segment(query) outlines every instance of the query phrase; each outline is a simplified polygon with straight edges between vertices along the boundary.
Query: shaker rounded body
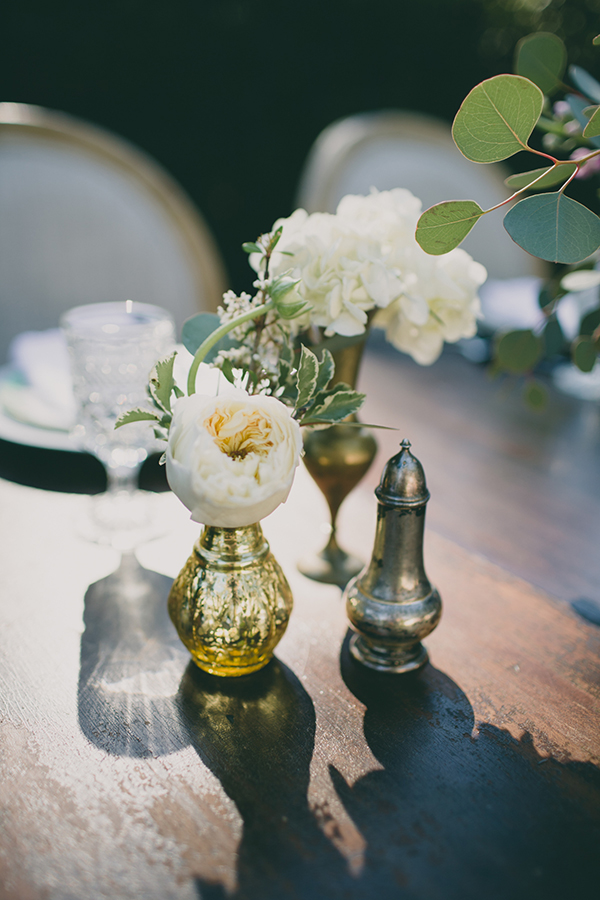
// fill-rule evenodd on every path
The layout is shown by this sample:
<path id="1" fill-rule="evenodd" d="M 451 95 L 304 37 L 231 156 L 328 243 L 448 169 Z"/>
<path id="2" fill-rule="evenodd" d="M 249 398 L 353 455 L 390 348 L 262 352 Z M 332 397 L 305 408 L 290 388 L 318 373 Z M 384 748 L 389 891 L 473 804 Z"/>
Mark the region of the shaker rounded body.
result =
<path id="1" fill-rule="evenodd" d="M 428 653 L 420 641 L 434 630 L 441 617 L 442 605 L 440 595 L 428 580 L 423 564 L 423 547 L 425 508 L 429 497 L 422 465 L 409 451 L 410 443 L 405 440 L 400 453 L 388 461 L 376 492 L 378 501 L 376 534 L 370 563 L 347 587 L 344 594 L 348 618 L 355 633 L 350 642 L 350 651 L 357 660 L 371 668 L 381 671 L 402 673 L 418 668 L 428 661 Z"/>
<path id="2" fill-rule="evenodd" d="M 354 647 L 358 641 L 364 657 L 366 651 L 373 668 L 391 671 L 406 671 L 408 662 L 415 661 L 408 668 L 417 668 L 426 661 L 427 655 L 419 643 L 436 628 L 441 616 L 442 604 L 438 591 L 431 586 L 427 594 L 412 601 L 399 601 L 382 600 L 364 592 L 357 577 L 348 586 L 345 593 L 347 614 L 353 629 L 359 634 L 354 640 Z"/>

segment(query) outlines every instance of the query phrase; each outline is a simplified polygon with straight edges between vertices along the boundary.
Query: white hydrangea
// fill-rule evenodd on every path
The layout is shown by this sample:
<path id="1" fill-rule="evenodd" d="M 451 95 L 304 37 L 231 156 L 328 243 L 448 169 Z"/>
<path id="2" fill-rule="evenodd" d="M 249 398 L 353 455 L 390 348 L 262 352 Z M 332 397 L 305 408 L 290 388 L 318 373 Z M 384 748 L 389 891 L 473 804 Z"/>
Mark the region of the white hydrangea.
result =
<path id="1" fill-rule="evenodd" d="M 380 192 L 374 190 L 367 196 L 348 195 L 341 200 L 335 215 L 319 213 L 309 215 L 303 210 L 297 210 L 288 218 L 277 221 L 274 227 L 284 226 L 282 235 L 271 263 L 271 273 L 276 276 L 287 270 L 300 281 L 297 291 L 313 308 L 297 322 L 300 327 L 315 325 L 324 328 L 325 334 L 358 335 L 365 331 L 371 310 L 378 311 L 376 322 L 385 326 L 388 340 L 422 364 L 431 364 L 439 356 L 444 341 L 452 342 L 475 333 L 480 308 L 477 292 L 487 275 L 485 269 L 460 248 L 440 257 L 429 256 L 417 244 L 414 235 L 422 203 L 405 189 Z"/>

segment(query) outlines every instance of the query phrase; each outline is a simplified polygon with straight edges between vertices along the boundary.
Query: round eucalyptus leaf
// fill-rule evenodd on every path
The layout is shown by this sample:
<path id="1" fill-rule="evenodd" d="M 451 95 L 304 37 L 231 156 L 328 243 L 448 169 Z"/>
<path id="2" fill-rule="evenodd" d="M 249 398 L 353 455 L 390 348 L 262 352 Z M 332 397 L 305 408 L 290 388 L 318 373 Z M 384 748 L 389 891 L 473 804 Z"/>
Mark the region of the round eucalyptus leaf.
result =
<path id="1" fill-rule="evenodd" d="M 600 105 L 594 109 L 588 123 L 585 127 L 583 133 L 584 138 L 588 138 L 600 136 Z"/>
<path id="2" fill-rule="evenodd" d="M 515 57 L 515 70 L 517 74 L 526 77 L 535 83 L 545 94 L 550 95 L 560 86 L 566 67 L 567 59 L 567 53 L 564 43 L 555 34 L 543 32 L 537 32 L 521 39 L 516 46 Z"/>
<path id="3" fill-rule="evenodd" d="M 589 102 L 581 97 L 570 93 L 565 99 L 568 103 L 572 113 L 579 123 L 583 132 L 588 125 L 589 121 L 587 116 L 584 111 L 589 108 Z M 600 136 L 596 136 L 587 138 L 593 146 L 597 148 L 600 147 Z"/>
<path id="4" fill-rule="evenodd" d="M 600 219 L 586 207 L 561 193 L 557 192 L 532 196 L 524 199 L 511 208 L 504 218 L 504 226 L 511 238 L 526 251 L 536 257 L 557 263 L 570 264 L 579 262 L 590 256 L 600 245 Z"/>
<path id="5" fill-rule="evenodd" d="M 541 168 L 509 176 L 505 181 L 506 186 L 515 190 L 528 187 L 532 190 L 538 190 L 564 183 L 577 168 L 576 163 L 567 163 L 554 166 Z M 544 173 L 546 173 L 539 181 L 535 181 Z"/>
<path id="6" fill-rule="evenodd" d="M 572 362 L 583 372 L 588 373 L 592 371 L 596 363 L 597 355 L 597 350 L 594 342 L 590 337 L 582 336 L 576 340 L 572 346 Z"/>
<path id="7" fill-rule="evenodd" d="M 544 409 L 547 403 L 548 395 L 545 386 L 535 379 L 527 382 L 524 389 L 523 396 L 526 403 L 531 410 L 538 411 Z"/>
<path id="8" fill-rule="evenodd" d="M 551 358 L 561 352 L 565 344 L 565 338 L 560 324 L 556 316 L 551 316 L 548 320 L 543 331 L 544 350 L 546 358 Z"/>
<path id="9" fill-rule="evenodd" d="M 502 368 L 514 374 L 521 374 L 531 371 L 542 356 L 542 342 L 529 328 L 506 333 L 499 340 L 496 347 L 496 359 Z"/>
<path id="10" fill-rule="evenodd" d="M 578 89 L 586 96 L 596 103 L 600 103 L 600 83 L 581 67 L 572 64 L 569 68 L 569 74 Z"/>
<path id="11" fill-rule="evenodd" d="M 556 300 L 557 296 L 552 287 L 548 286 L 547 284 L 543 284 L 540 290 L 538 297 L 538 304 L 541 309 L 544 309 Z"/>
<path id="12" fill-rule="evenodd" d="M 594 46 L 600 46 L 600 35 L 598 35 L 594 37 L 592 42 Z"/>
<path id="13" fill-rule="evenodd" d="M 444 254 L 457 247 L 470 231 L 484 212 L 475 201 L 466 200 L 464 201 L 449 201 L 438 204 L 425 211 L 419 219 L 415 235 L 417 241 L 423 250 L 432 255 L 439 255 Z"/>
<path id="14" fill-rule="evenodd" d="M 496 162 L 507 158 L 526 147 L 527 141 L 540 117 L 545 97 L 540 89 L 528 79 L 515 75 L 500 75 L 486 80 L 473 88 L 463 102 L 454 120 L 452 132 L 455 143 L 463 155 L 472 161 L 482 163 Z"/>
<path id="15" fill-rule="evenodd" d="M 580 336 L 591 336 L 600 326 L 600 307 L 592 310 L 585 315 L 580 322 L 579 330 Z"/>
<path id="16" fill-rule="evenodd" d="M 221 324 L 219 316 L 214 313 L 199 313 L 184 322 L 182 333 L 182 343 L 193 356 L 201 345 Z M 221 350 L 229 349 L 239 346 L 237 342 L 227 335 L 220 340 L 206 355 L 204 359 L 205 363 L 211 363 Z"/>

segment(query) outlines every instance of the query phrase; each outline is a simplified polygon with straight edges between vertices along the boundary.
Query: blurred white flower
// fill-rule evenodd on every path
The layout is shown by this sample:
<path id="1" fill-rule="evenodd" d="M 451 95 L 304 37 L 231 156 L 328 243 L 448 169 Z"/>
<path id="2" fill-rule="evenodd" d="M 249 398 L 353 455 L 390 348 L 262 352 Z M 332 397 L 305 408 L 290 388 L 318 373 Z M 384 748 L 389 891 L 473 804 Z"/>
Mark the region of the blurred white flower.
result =
<path id="1" fill-rule="evenodd" d="M 422 252 L 415 254 L 415 270 L 412 279 L 407 279 L 407 290 L 377 316 L 376 323 L 386 328 L 386 337 L 396 348 L 410 355 L 420 365 L 430 365 L 440 356 L 444 341 L 452 343 L 475 335 L 480 311 L 478 290 L 488 276 L 485 268 L 464 251 L 458 248 L 443 256 L 433 257 Z"/>
<path id="2" fill-rule="evenodd" d="M 313 308 L 293 323 L 295 328 L 322 327 L 327 337 L 335 333 L 347 336 L 362 334 L 367 326 L 369 311 L 379 310 L 375 321 L 386 326 L 387 337 L 396 346 L 422 364 L 431 364 L 439 356 L 444 342 L 475 335 L 479 306 L 477 290 L 486 278 L 486 270 L 461 249 L 439 257 L 428 256 L 417 244 L 414 235 L 422 203 L 408 191 L 400 189 L 380 192 L 374 190 L 367 196 L 348 195 L 341 200 L 335 215 L 319 213 L 309 215 L 303 210 L 296 210 L 289 218 L 278 220 L 273 228 L 284 227 L 271 263 L 271 275 L 278 275 L 286 271 L 301 281 L 296 290 Z"/>
<path id="3" fill-rule="evenodd" d="M 196 394 L 180 398 L 175 405 L 168 443 L 166 468 L 169 485 L 182 502 L 191 512 L 191 519 L 207 525 L 225 527 L 242 527 L 259 521 L 287 499 L 299 460 L 302 444 L 299 424 L 291 417 L 290 410 L 275 398 L 262 395 L 249 396 L 244 392 L 230 387 L 217 397 Z"/>

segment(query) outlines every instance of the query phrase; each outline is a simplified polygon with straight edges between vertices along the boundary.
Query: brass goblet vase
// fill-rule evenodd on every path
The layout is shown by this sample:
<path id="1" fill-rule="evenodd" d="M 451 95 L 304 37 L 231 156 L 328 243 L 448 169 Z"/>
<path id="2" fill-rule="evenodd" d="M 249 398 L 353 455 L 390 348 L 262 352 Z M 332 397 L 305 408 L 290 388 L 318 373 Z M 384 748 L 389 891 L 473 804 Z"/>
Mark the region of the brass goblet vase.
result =
<path id="1" fill-rule="evenodd" d="M 331 529 L 327 545 L 312 558 L 299 562 L 298 569 L 305 576 L 317 581 L 337 585 L 343 589 L 350 579 L 357 575 L 363 567 L 363 561 L 349 554 L 339 546 L 337 539 L 337 518 L 340 507 L 347 496 L 367 472 L 377 452 L 377 443 L 370 430 L 351 424 L 341 423 L 322 430 L 307 429 L 304 438 L 304 464 L 326 499 L 331 517 Z M 335 372 L 333 383 L 343 382 L 354 387 L 356 382 L 364 347 L 364 341 L 333 353 L 335 364 Z M 349 421 L 356 422 L 356 417 L 352 416 Z"/>

